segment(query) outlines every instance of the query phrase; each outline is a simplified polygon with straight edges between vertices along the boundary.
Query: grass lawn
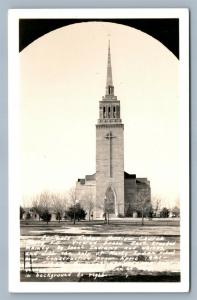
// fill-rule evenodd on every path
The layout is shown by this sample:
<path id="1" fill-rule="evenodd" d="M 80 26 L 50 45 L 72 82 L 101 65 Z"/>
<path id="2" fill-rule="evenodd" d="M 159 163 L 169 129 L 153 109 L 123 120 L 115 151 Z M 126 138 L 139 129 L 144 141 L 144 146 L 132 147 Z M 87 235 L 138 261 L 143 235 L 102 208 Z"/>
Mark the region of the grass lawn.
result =
<path id="1" fill-rule="evenodd" d="M 141 224 L 141 219 L 131 219 L 116 219 L 110 220 L 110 224 L 106 224 L 101 220 L 76 222 L 75 226 L 72 221 L 63 221 L 59 223 L 54 221 L 47 224 L 41 221 L 21 221 L 21 255 L 20 259 L 21 271 L 21 281 L 56 281 L 60 282 L 83 281 L 128 281 L 167 282 L 180 281 L 180 272 L 179 268 L 180 252 L 180 243 L 179 220 L 175 219 L 145 219 L 144 225 Z"/>
<path id="2" fill-rule="evenodd" d="M 141 225 L 141 219 L 116 219 L 110 220 L 110 224 L 105 224 L 103 220 L 90 221 L 83 221 L 77 222 L 74 226 L 73 222 L 67 221 L 63 221 L 59 223 L 54 221 L 48 223 L 41 221 L 21 221 L 21 235 L 41 235 L 46 234 L 53 235 L 58 234 L 62 235 L 67 234 L 80 234 L 103 235 L 154 235 L 174 235 L 178 236 L 180 234 L 180 230 L 179 225 L 180 221 L 177 219 L 154 219 L 150 220 L 146 219 L 144 221 L 144 225 Z"/>

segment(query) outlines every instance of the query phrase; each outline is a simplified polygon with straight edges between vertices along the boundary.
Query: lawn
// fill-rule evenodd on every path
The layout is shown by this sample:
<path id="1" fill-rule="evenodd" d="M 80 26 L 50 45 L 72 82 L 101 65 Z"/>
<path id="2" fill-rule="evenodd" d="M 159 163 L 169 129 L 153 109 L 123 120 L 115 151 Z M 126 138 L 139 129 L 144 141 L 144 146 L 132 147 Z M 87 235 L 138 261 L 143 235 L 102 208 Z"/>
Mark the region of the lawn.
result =
<path id="1" fill-rule="evenodd" d="M 113 219 L 108 226 L 102 220 L 87 222 L 89 221 L 77 222 L 75 225 L 71 222 L 51 222 L 48 224 L 37 221 L 21 221 L 21 280 L 25 281 L 129 281 L 180 281 L 180 265 L 179 267 L 180 251 L 179 220 L 171 219 L 161 219 L 145 220 L 145 224 L 142 227 L 140 219 Z"/>

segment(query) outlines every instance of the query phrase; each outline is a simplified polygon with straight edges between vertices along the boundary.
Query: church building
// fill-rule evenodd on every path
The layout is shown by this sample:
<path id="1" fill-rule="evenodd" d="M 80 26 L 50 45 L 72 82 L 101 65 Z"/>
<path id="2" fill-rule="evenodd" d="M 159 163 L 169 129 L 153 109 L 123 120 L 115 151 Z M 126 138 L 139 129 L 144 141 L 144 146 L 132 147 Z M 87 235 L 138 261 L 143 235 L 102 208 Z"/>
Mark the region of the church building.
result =
<path id="1" fill-rule="evenodd" d="M 112 77 L 111 55 L 110 50 L 110 44 L 109 42 L 107 64 L 107 76 L 105 94 L 99 102 L 99 118 L 96 125 L 96 173 L 92 175 L 87 175 L 82 179 L 78 179 L 76 186 L 76 199 L 83 204 L 89 205 L 89 213 L 93 214 L 95 219 L 102 217 L 104 213 L 108 212 L 111 216 L 118 217 L 134 217 L 139 216 L 143 208 L 147 203 L 151 204 L 151 192 L 150 183 L 147 178 L 137 178 L 135 174 L 129 174 L 124 171 L 124 125 L 121 119 L 121 111 L 120 102 L 115 95 Z"/>

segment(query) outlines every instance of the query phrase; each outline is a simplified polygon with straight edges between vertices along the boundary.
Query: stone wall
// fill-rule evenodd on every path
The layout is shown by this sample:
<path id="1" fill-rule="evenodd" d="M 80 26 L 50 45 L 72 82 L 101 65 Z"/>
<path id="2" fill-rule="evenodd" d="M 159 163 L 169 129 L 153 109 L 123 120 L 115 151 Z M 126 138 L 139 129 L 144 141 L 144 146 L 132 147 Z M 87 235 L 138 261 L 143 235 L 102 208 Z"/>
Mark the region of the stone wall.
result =
<path id="1" fill-rule="evenodd" d="M 89 215 L 90 211 L 93 212 L 93 215 L 96 216 L 96 182 L 95 180 L 91 180 L 85 181 L 84 179 L 83 183 L 84 181 L 83 185 L 79 180 L 76 184 L 76 199 L 86 211 L 87 213 L 87 218 L 89 218 Z"/>
<path id="2" fill-rule="evenodd" d="M 124 215 L 124 148 L 123 131 L 124 129 L 123 124 L 109 124 L 103 125 L 98 124 L 100 125 L 96 125 L 96 197 L 97 217 L 101 217 L 103 213 L 103 206 L 104 202 L 105 194 L 110 185 L 115 195 L 115 215 L 117 216 L 120 214 Z M 104 137 L 111 132 L 113 137 L 111 140 L 111 155 L 110 152 L 110 141 Z M 110 154 L 111 156 L 111 177 L 110 174 Z"/>
<path id="3" fill-rule="evenodd" d="M 125 177 L 125 216 L 132 217 L 134 212 L 135 212 L 136 202 L 136 193 L 137 189 L 136 180 L 135 178 L 126 179 Z"/>

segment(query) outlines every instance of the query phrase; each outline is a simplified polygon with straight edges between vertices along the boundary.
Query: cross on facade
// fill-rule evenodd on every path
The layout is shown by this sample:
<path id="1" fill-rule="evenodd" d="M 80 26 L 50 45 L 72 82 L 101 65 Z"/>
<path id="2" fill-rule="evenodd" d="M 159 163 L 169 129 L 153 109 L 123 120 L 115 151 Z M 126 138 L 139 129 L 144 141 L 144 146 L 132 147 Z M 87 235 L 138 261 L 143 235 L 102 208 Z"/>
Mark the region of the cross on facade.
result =
<path id="1" fill-rule="evenodd" d="M 112 138 L 115 138 L 115 136 L 113 136 L 111 130 L 110 132 L 106 134 L 105 138 L 109 140 L 109 150 L 110 156 L 109 163 L 110 161 L 109 169 L 110 177 L 112 177 Z"/>

